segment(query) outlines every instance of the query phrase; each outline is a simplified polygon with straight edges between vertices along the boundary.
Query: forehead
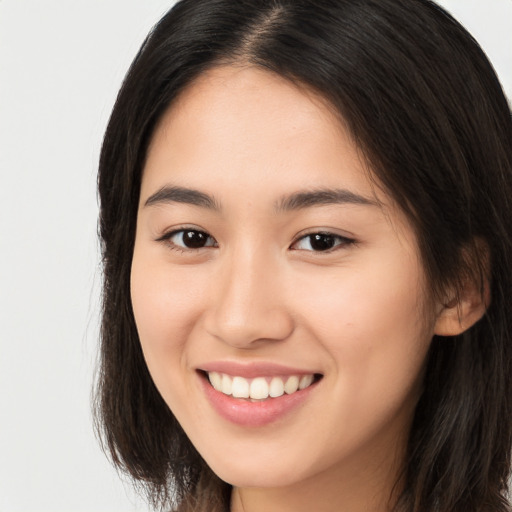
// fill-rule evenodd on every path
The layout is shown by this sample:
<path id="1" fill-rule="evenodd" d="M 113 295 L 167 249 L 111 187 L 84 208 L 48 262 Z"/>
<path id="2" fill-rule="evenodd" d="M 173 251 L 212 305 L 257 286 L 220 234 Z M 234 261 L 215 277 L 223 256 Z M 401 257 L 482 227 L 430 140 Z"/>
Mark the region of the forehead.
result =
<path id="1" fill-rule="evenodd" d="M 328 124 L 334 129 L 344 131 L 343 123 L 336 110 L 324 97 L 305 84 L 288 79 L 275 73 L 256 66 L 239 64 L 240 65 L 222 65 L 214 67 L 203 73 L 181 92 L 168 110 L 168 115 L 173 117 L 179 115 L 184 110 L 205 116 L 211 115 L 220 121 L 224 119 L 216 114 L 227 114 L 231 111 L 236 111 L 238 120 L 242 121 L 246 115 L 254 120 L 263 110 L 274 111 L 275 115 L 266 119 L 267 125 L 290 119 L 293 111 L 293 120 L 297 122 L 304 121 L 311 122 L 314 117 L 320 122 Z M 283 118 L 284 113 L 288 114 Z"/>
<path id="2" fill-rule="evenodd" d="M 243 181 L 248 187 L 260 185 L 265 178 L 271 178 L 274 186 L 292 186 L 307 188 L 319 183 L 323 186 L 339 187 L 341 178 L 344 186 L 363 187 L 374 196 L 364 159 L 333 107 L 319 95 L 308 89 L 260 68 L 224 66 L 212 69 L 202 75 L 182 92 L 160 120 L 149 147 L 142 185 L 156 187 L 159 182 L 171 179 L 185 180 L 193 186 Z"/>

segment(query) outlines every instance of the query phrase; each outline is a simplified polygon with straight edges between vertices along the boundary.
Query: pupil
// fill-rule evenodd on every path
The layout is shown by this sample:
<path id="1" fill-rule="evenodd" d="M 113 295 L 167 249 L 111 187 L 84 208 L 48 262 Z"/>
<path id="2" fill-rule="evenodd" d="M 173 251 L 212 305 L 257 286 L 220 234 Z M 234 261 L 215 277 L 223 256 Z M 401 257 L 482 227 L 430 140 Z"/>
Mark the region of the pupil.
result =
<path id="1" fill-rule="evenodd" d="M 335 241 L 333 236 L 331 235 L 320 234 L 316 234 L 311 236 L 310 240 L 311 246 L 314 250 L 319 251 L 323 251 L 331 249 L 334 245 Z"/>
<path id="2" fill-rule="evenodd" d="M 184 245 L 189 248 L 201 248 L 205 246 L 207 239 L 206 235 L 204 233 L 197 231 L 186 231 L 183 236 Z"/>

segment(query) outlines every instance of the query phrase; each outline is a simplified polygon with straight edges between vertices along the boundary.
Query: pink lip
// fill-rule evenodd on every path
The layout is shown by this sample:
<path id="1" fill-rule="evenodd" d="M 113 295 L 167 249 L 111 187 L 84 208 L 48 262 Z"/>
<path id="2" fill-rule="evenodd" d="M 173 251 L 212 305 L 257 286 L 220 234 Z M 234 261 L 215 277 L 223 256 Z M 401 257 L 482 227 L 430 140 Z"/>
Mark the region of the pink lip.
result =
<path id="1" fill-rule="evenodd" d="M 219 361 L 201 365 L 198 369 L 208 372 L 213 372 L 224 373 L 233 376 L 240 376 L 249 379 L 264 376 L 283 376 L 296 375 L 298 376 L 319 373 L 311 370 L 295 368 L 270 362 L 260 362 L 242 363 L 226 361 Z"/>
<path id="2" fill-rule="evenodd" d="M 316 382 L 304 389 L 289 395 L 285 394 L 276 398 L 270 398 L 264 401 L 252 402 L 248 400 L 236 398 L 215 390 L 210 384 L 206 375 L 198 372 L 202 387 L 206 397 L 216 412 L 223 418 L 234 424 L 246 427 L 261 427 L 272 423 L 283 418 L 291 412 L 300 408 L 310 396 L 312 392 L 316 389 L 318 382 Z M 258 375 L 269 375 L 269 373 L 263 373 L 259 372 Z M 239 373 L 235 373 L 235 375 L 244 376 Z M 282 370 L 276 374 L 283 374 Z M 220 371 L 218 370 L 208 370 L 211 371 Z"/>

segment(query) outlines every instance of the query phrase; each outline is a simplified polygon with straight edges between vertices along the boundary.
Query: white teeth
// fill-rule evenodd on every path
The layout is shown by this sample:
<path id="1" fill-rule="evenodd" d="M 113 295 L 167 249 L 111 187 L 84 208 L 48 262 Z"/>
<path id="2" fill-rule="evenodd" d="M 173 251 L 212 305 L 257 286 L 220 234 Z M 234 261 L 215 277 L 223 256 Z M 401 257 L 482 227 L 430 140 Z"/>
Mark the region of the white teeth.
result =
<path id="1" fill-rule="evenodd" d="M 284 389 L 287 394 L 291 394 L 297 391 L 299 387 L 299 378 L 296 376 L 290 376 L 287 380 L 284 386 Z"/>
<path id="2" fill-rule="evenodd" d="M 299 384 L 299 388 L 300 390 L 304 389 L 308 387 L 312 384 L 314 378 L 313 375 L 304 375 L 300 380 Z"/>
<path id="3" fill-rule="evenodd" d="M 283 395 L 284 393 L 284 384 L 282 379 L 278 377 L 273 377 L 270 383 L 270 387 L 269 392 L 270 397 L 278 397 Z"/>
<path id="4" fill-rule="evenodd" d="M 232 378 L 225 374 L 222 375 L 221 386 L 221 392 L 227 395 L 231 395 L 232 391 Z"/>
<path id="5" fill-rule="evenodd" d="M 249 398 L 249 382 L 244 378 L 237 376 L 233 378 L 232 385 L 232 391 L 231 393 L 233 397 L 240 398 Z"/>
<path id="6" fill-rule="evenodd" d="M 210 372 L 208 375 L 210 382 L 214 388 L 215 390 L 220 391 L 222 390 L 222 378 L 220 374 L 216 372 Z"/>
<path id="7" fill-rule="evenodd" d="M 255 399 L 264 399 L 268 398 L 269 394 L 269 386 L 265 378 L 260 377 L 253 380 L 250 385 L 250 398 Z"/>
<path id="8" fill-rule="evenodd" d="M 285 393 L 292 394 L 299 390 L 309 387 L 314 381 L 314 375 L 310 374 L 301 376 L 292 375 L 287 378 L 277 377 L 259 377 L 249 380 L 239 376 L 232 377 L 228 375 L 217 372 L 208 372 L 208 377 L 211 384 L 214 389 L 227 395 L 231 395 L 236 398 L 242 398 L 256 400 L 264 400 L 270 398 L 276 398 L 281 396 Z"/>

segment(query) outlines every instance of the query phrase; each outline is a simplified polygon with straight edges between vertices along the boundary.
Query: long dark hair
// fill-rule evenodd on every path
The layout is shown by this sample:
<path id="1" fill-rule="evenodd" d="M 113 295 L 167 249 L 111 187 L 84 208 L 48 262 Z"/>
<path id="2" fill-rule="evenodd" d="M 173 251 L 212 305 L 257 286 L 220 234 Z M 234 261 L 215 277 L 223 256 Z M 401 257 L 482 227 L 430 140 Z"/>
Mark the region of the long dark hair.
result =
<path id="1" fill-rule="evenodd" d="M 132 312 L 129 283 L 141 178 L 147 148 L 157 121 L 181 91 L 206 70 L 220 64 L 241 63 L 261 67 L 316 90 L 338 111 L 365 157 L 375 179 L 400 204 L 415 229 L 427 277 L 434 295 L 449 284 L 459 291 L 469 278 L 483 285 L 484 277 L 489 279 L 492 299 L 484 318 L 465 333 L 451 338 L 434 337 L 429 354 L 423 393 L 416 409 L 403 473 L 404 491 L 395 508 L 406 512 L 510 511 L 506 496 L 512 438 L 512 125 L 510 109 L 492 67 L 476 42 L 450 15 L 429 0 L 184 0 L 176 4 L 148 35 L 124 80 L 105 135 L 99 167 L 100 222 L 104 275 L 101 359 L 96 388 L 97 428 L 116 465 L 130 474 L 146 490 L 155 505 L 178 507 L 182 510 L 228 510 L 230 488 L 212 473 L 190 442 L 154 386 L 144 361 Z"/>

